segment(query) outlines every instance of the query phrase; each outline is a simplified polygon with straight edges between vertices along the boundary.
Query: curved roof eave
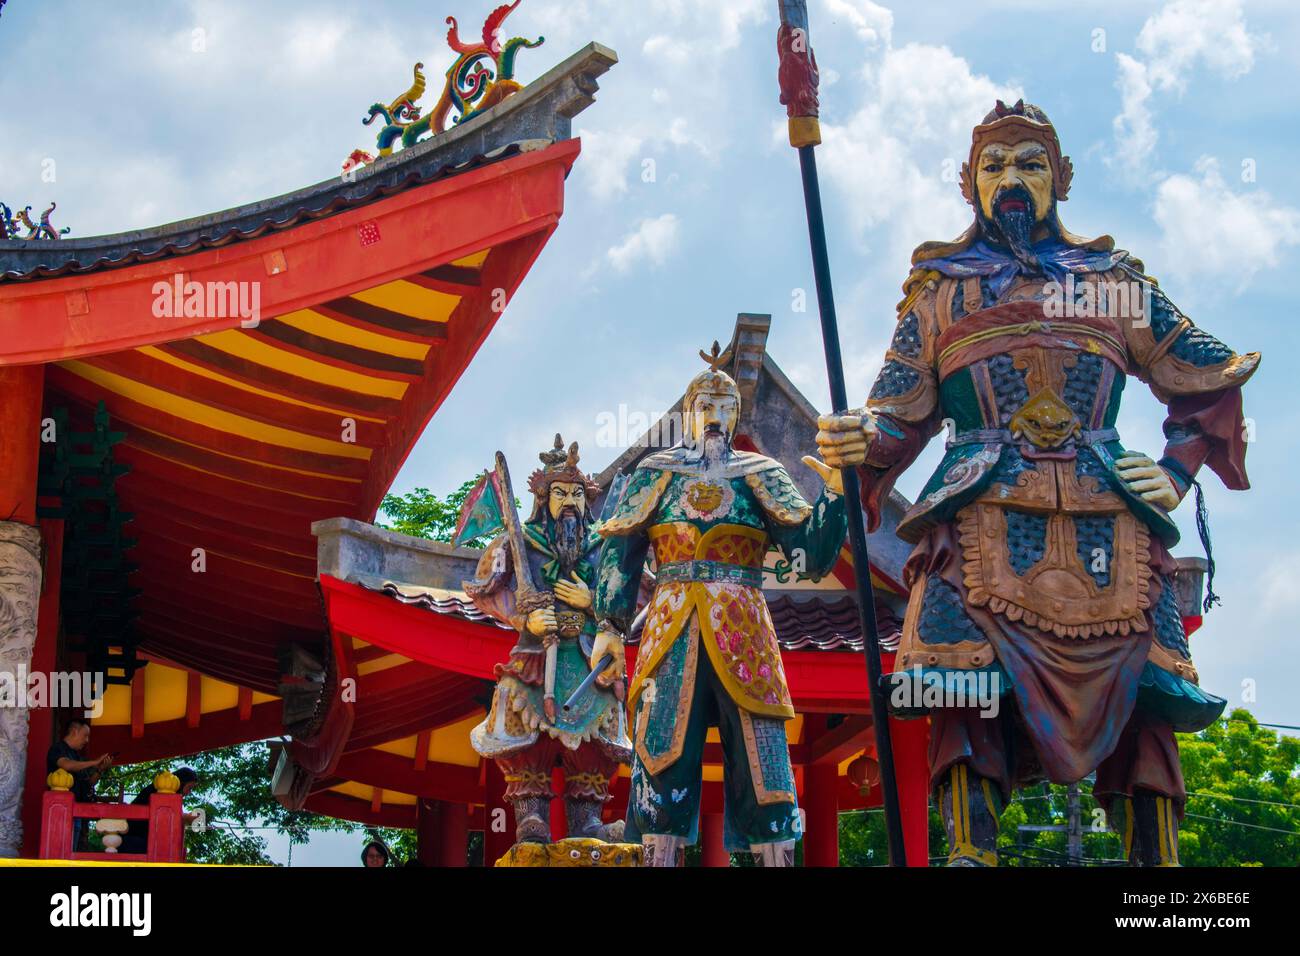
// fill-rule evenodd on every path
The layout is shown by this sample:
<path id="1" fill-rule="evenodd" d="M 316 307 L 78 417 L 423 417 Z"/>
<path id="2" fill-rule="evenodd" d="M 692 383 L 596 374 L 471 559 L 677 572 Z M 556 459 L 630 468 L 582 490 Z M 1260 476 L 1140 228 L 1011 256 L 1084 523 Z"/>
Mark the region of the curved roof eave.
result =
<path id="1" fill-rule="evenodd" d="M 43 279 L 156 260 L 249 239 L 358 206 L 532 148 L 571 138 L 571 119 L 593 102 L 598 77 L 618 61 L 615 52 L 594 41 L 512 96 L 447 131 L 358 170 L 353 178 L 338 176 L 286 194 L 218 212 L 147 229 L 84 238 L 53 240 L 0 240 L 0 282 Z"/>

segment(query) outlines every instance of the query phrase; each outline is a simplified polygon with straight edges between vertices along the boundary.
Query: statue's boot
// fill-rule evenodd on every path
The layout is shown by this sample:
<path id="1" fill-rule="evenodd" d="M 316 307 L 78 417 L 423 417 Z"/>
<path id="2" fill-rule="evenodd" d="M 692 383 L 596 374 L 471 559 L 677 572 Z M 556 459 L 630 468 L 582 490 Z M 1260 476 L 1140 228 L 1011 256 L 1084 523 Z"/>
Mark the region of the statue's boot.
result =
<path id="1" fill-rule="evenodd" d="M 1112 827 L 1123 835 L 1126 856 L 1130 865 L 1148 867 L 1178 867 L 1178 823 L 1177 806 L 1171 798 L 1144 790 L 1138 790 L 1133 797 L 1119 797 L 1112 804 Z"/>
<path id="2" fill-rule="evenodd" d="M 788 840 L 779 842 L 759 843 L 751 843 L 750 848 L 756 865 L 762 867 L 794 867 L 795 841 Z"/>
<path id="3" fill-rule="evenodd" d="M 947 778 L 939 787 L 938 798 L 940 811 L 947 833 L 950 850 L 947 865 L 955 867 L 992 867 L 998 865 L 997 838 L 999 829 L 1000 791 L 991 781 L 970 772 L 967 764 L 957 763 L 950 768 Z"/>
<path id="4" fill-rule="evenodd" d="M 545 844 L 551 842 L 550 811 L 550 799 L 545 797 L 522 797 L 513 801 L 516 823 L 516 843 L 540 843 Z"/>
<path id="5" fill-rule="evenodd" d="M 647 867 L 682 867 L 684 863 L 685 837 L 651 834 L 644 834 L 642 838 L 643 852 L 643 865 Z"/>
<path id="6" fill-rule="evenodd" d="M 504 797 L 514 808 L 516 825 L 516 843 L 538 843 L 547 844 L 551 842 L 550 803 L 554 797 L 551 771 L 555 761 L 552 739 L 544 735 L 531 745 L 496 759 L 506 782 Z"/>
<path id="7" fill-rule="evenodd" d="M 572 838 L 587 838 L 601 840 L 607 842 L 621 842 L 624 829 L 624 821 L 620 820 L 605 824 L 601 818 L 601 811 L 605 801 L 565 797 L 565 806 L 567 829 L 567 835 Z"/>

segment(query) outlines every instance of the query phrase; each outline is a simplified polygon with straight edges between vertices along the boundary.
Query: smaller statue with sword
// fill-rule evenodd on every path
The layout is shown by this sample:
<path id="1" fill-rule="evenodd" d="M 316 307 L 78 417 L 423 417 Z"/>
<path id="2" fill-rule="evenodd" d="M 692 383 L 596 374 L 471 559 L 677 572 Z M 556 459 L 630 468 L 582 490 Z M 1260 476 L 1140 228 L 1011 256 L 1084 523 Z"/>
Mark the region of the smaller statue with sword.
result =
<path id="1" fill-rule="evenodd" d="M 498 451 L 494 470 L 485 474 L 466 499 L 455 538 L 458 542 L 503 529 L 481 556 L 474 579 L 463 586 L 480 611 L 517 630 L 519 637 L 506 662 L 495 666 L 497 682 L 488 716 L 471 733 L 472 746 L 483 757 L 496 760 L 506 779 L 506 798 L 514 808 L 517 844 L 551 842 L 552 770 L 562 767 L 567 837 L 617 842 L 622 837 L 623 822 L 602 823 L 602 808 L 610 798 L 610 783 L 630 757 L 621 680 L 609 686 L 595 685 L 589 660 L 596 631 L 592 595 L 602 539 L 595 533 L 591 505 L 600 488 L 580 470 L 577 443 L 565 447 L 557 434 L 553 448 L 540 454 L 541 466 L 528 479 L 534 502 L 528 520 L 520 523 L 505 458 Z"/>

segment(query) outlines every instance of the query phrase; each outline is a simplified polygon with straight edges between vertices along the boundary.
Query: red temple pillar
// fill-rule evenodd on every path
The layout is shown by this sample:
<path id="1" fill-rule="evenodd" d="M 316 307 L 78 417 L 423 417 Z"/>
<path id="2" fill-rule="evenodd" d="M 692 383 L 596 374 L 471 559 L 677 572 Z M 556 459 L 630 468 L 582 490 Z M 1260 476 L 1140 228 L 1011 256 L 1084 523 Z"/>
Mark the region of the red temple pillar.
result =
<path id="1" fill-rule="evenodd" d="M 810 765 L 805 768 L 804 807 L 806 818 L 806 827 L 804 835 L 804 865 L 810 867 L 837 867 L 839 860 L 838 833 L 837 767 L 834 763 L 826 762 Z"/>
<path id="2" fill-rule="evenodd" d="M 37 610 L 41 593 L 42 569 L 41 535 L 36 526 L 37 478 L 44 379 L 44 365 L 0 367 L 0 564 L 7 570 L 0 582 L 0 616 L 9 621 L 6 637 L 10 648 L 6 662 L 10 684 L 24 693 L 27 688 L 21 672 L 31 669 L 31 653 L 37 638 Z M 23 842 L 21 804 L 28 764 L 28 707 L 0 707 L 0 761 L 14 775 L 0 791 L 0 857 L 17 857 Z"/>
<path id="3" fill-rule="evenodd" d="M 420 864 L 427 867 L 438 866 L 440 857 L 439 849 L 440 835 L 440 808 L 439 801 L 419 797 L 417 804 L 417 859 Z"/>
<path id="4" fill-rule="evenodd" d="M 515 823 L 512 809 L 504 798 L 506 784 L 503 773 L 494 760 L 485 760 L 484 867 L 491 867 L 513 846 L 515 834 Z"/>
<path id="5" fill-rule="evenodd" d="M 700 832 L 702 855 L 701 865 L 705 867 L 730 867 L 730 855 L 725 848 L 724 837 L 724 814 L 716 812 L 701 813 L 700 824 Z"/>
<path id="6" fill-rule="evenodd" d="M 468 806 L 463 803 L 440 801 L 438 817 L 439 841 L 438 865 L 443 867 L 462 868 L 468 866 Z"/>
<path id="7" fill-rule="evenodd" d="M 928 867 L 929 845 L 929 766 L 928 759 L 929 719 L 898 720 L 890 718 L 890 724 L 905 850 L 906 864 L 910 867 Z"/>
<path id="8" fill-rule="evenodd" d="M 0 450 L 0 520 L 34 526 L 36 522 L 36 496 L 40 441 L 40 428 L 44 379 L 44 365 L 27 366 L 0 366 Z"/>

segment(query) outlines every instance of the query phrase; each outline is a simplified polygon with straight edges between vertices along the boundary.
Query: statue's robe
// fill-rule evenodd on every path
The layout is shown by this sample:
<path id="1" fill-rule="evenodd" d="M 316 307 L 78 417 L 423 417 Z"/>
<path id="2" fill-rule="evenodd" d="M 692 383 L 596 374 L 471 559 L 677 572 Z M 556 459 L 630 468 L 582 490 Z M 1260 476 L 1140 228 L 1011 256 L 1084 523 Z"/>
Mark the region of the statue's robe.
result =
<path id="1" fill-rule="evenodd" d="M 1240 388 L 1260 362 L 1258 353 L 1240 355 L 1192 324 L 1142 271 L 1141 263 L 1103 239 L 1039 242 L 1044 274 L 1029 275 L 1006 250 L 968 240 L 919 250 L 889 351 L 867 402 L 879 424 L 860 472 L 871 526 L 897 477 L 939 431 L 948 433 L 944 458 L 900 524 L 898 534 L 917 545 L 904 570 L 911 594 L 891 688 L 912 691 L 894 698 L 913 703 L 924 698 L 916 684 L 980 672 L 997 678 L 1010 720 L 980 720 L 967 710 L 906 707 L 906 711 L 932 710 L 931 774 L 936 786 L 953 763 L 966 762 L 1009 794 L 1014 785 L 1044 776 L 1055 782 L 1075 781 L 1098 768 L 1097 793 L 1131 793 L 1135 787 L 1184 798 L 1173 731 L 1201 730 L 1219 716 L 1226 702 L 1200 689 L 1177 603 L 1170 552 L 1179 532 L 1166 512 L 1142 500 L 1119 479 L 1115 462 L 1129 454 L 1115 429 L 1122 392 L 1130 374 L 1147 383 L 1168 410 L 1162 464 L 1182 496 L 1205 464 L 1231 489 L 1248 488 Z M 1051 281 L 1074 290 L 1074 314 L 1053 316 Z M 1135 289 L 1150 307 L 1143 317 L 1123 295 Z M 1066 430 L 1073 434 L 1062 446 L 1048 447 Z"/>
<path id="2" fill-rule="evenodd" d="M 825 490 L 810 506 L 779 462 L 754 453 L 736 452 L 709 468 L 681 446 L 649 456 L 634 472 L 616 510 L 598 529 L 605 538 L 595 599 L 597 619 L 609 619 L 626 634 L 631 626 L 647 556 L 653 555 L 657 580 L 646 611 L 628 696 L 635 753 L 628 833 L 667 833 L 694 838 L 700 787 L 698 771 L 708 719 L 717 720 L 727 761 L 726 841 L 729 849 L 746 850 L 755 842 L 795 839 L 795 787 L 783 723 L 795 716 L 773 624 L 762 591 L 762 566 L 772 544 L 817 577 L 834 567 L 848 527 L 843 497 Z M 717 697 L 711 719 L 699 708 L 706 696 Z M 698 657 L 702 646 L 708 666 Z"/>

